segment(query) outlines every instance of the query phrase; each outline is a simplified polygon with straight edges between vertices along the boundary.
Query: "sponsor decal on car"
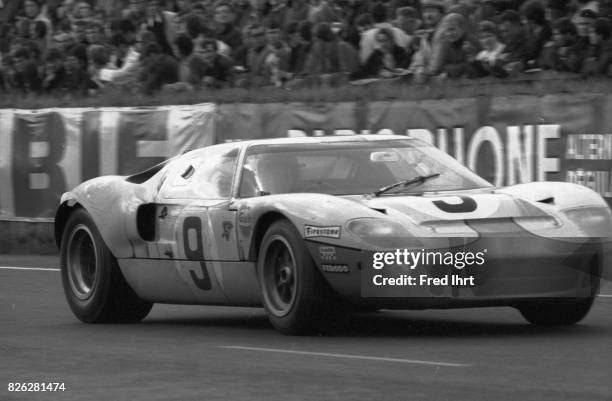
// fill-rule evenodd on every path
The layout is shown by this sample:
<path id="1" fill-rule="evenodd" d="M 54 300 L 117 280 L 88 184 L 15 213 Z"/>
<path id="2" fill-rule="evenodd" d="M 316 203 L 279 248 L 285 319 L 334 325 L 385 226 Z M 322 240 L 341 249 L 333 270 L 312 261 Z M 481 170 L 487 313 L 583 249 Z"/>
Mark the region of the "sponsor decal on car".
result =
<path id="1" fill-rule="evenodd" d="M 250 207 L 246 205 L 241 205 L 238 211 L 238 221 L 240 226 L 250 226 L 252 223 L 252 217 Z"/>
<path id="2" fill-rule="evenodd" d="M 319 249 L 321 261 L 335 261 L 336 259 L 336 251 L 335 247 L 332 247 L 326 246 L 324 247 L 319 247 Z"/>
<path id="3" fill-rule="evenodd" d="M 232 228 L 233 228 L 233 224 L 229 221 L 223 221 L 223 231 L 222 236 L 225 240 L 229 241 Z"/>
<path id="4" fill-rule="evenodd" d="M 348 273 L 349 269 L 347 265 L 326 264 L 321 264 L 321 268 L 324 272 L 335 273 Z"/>
<path id="5" fill-rule="evenodd" d="M 305 225 L 304 228 L 304 238 L 322 237 L 335 238 L 340 238 L 341 230 L 341 226 L 315 226 Z"/>

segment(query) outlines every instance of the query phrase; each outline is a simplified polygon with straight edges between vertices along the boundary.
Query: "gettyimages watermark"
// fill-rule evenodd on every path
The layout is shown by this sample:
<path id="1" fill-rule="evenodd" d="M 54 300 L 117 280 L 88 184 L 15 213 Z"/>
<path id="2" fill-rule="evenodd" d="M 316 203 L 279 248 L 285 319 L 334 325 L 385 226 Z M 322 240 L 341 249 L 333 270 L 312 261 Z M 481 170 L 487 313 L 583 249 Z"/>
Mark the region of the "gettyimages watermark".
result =
<path id="1" fill-rule="evenodd" d="M 450 285 L 475 286 L 475 275 L 453 274 L 453 269 L 458 271 L 472 267 L 481 267 L 485 265 L 485 257 L 487 253 L 487 248 L 477 252 L 467 251 L 460 251 L 456 252 L 446 251 L 428 251 L 424 249 L 416 250 L 400 249 L 394 251 L 382 252 L 374 252 L 372 258 L 372 269 L 380 272 L 372 276 L 372 284 L 377 287 L 384 286 L 445 286 Z M 412 271 L 428 267 L 448 271 L 450 274 L 432 274 L 426 273 L 416 274 Z M 401 270 L 408 269 L 412 272 L 396 275 L 386 276 L 383 272 L 384 267 L 395 267 Z"/>
<path id="2" fill-rule="evenodd" d="M 496 238 L 467 242 L 462 245 L 443 249 L 411 248 L 400 248 L 391 250 L 364 252 L 361 261 L 361 297 L 368 298 L 458 297 L 462 298 L 485 297 L 565 297 L 588 296 L 598 287 L 600 280 L 605 279 L 602 241 L 582 241 L 571 242 L 532 237 L 528 242 L 523 238 Z"/>

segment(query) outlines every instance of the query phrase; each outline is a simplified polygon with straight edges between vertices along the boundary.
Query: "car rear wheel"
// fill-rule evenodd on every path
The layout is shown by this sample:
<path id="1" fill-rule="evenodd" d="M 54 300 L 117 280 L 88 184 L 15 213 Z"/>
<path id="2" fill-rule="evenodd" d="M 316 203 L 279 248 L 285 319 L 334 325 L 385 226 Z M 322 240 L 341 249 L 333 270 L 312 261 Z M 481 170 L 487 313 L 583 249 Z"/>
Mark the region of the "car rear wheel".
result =
<path id="1" fill-rule="evenodd" d="M 326 319 L 335 319 L 330 312 L 339 310 L 331 297 L 331 291 L 326 283 L 320 275 L 301 237 L 291 223 L 286 220 L 279 220 L 270 226 L 261 243 L 258 261 L 258 275 L 263 304 L 268 314 L 269 319 L 273 326 L 282 333 L 291 335 L 310 334 L 323 328 Z"/>
<path id="2" fill-rule="evenodd" d="M 84 209 L 78 209 L 70 216 L 62 236 L 60 254 L 62 283 L 69 306 L 77 318 L 84 322 L 91 323 L 103 323 L 136 322 L 146 317 L 152 307 L 151 303 L 141 300 L 134 292 L 125 280 L 115 259 L 101 237 L 92 219 Z"/>

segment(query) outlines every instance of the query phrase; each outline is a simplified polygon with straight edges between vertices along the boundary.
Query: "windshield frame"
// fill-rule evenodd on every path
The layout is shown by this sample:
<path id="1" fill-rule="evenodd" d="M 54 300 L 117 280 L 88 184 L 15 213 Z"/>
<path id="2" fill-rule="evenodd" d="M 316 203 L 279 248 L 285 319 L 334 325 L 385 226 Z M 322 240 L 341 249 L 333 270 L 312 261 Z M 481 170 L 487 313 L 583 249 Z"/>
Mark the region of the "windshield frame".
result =
<path id="1" fill-rule="evenodd" d="M 324 150 L 328 150 L 335 147 L 344 148 L 370 148 L 375 147 L 379 148 L 408 147 L 430 147 L 441 153 L 462 168 L 469 178 L 474 177 L 474 181 L 479 181 L 484 185 L 475 187 L 440 189 L 412 193 L 404 191 L 391 191 L 380 196 L 396 196 L 419 195 L 425 192 L 455 192 L 494 189 L 496 187 L 466 166 L 462 164 L 449 154 L 430 144 L 421 140 L 409 137 L 401 138 L 360 141 L 347 141 L 279 143 L 275 144 L 255 143 L 250 144 L 244 147 L 239 158 L 239 166 L 234 184 L 233 199 L 248 199 L 258 196 L 240 196 L 244 175 L 244 169 L 247 163 L 249 156 L 265 153 L 278 153 L 297 152 L 302 151 L 306 152 L 319 149 Z M 330 194 L 333 196 L 340 196 L 363 195 L 367 193 L 357 191 L 352 193 Z M 454 171 L 454 166 L 448 166 L 448 168 Z M 288 192 L 284 194 L 299 193 L 301 192 Z M 441 162 L 438 158 L 433 157 L 434 160 Z M 371 192 L 379 188 L 373 188 Z"/>

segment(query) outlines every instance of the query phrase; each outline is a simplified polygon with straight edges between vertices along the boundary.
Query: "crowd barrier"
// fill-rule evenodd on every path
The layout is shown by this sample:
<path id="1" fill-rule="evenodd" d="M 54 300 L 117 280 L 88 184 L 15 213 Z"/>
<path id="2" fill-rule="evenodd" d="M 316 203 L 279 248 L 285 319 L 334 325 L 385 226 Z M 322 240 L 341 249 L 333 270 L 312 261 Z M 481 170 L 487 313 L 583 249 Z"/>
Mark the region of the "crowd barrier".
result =
<path id="1" fill-rule="evenodd" d="M 612 95 L 586 93 L 566 95 L 487 97 L 448 100 L 355 102 L 318 104 L 291 103 L 279 104 L 208 104 L 138 108 L 86 108 L 27 110 L 0 109 L 0 220 L 28 221 L 32 219 L 51 222 L 61 194 L 84 180 L 103 174 L 131 174 L 171 156 L 201 146 L 228 141 L 273 137 L 296 136 L 345 135 L 372 133 L 406 134 L 429 141 L 452 155 L 491 182 L 500 186 L 539 180 L 574 182 L 591 187 L 612 203 Z"/>

